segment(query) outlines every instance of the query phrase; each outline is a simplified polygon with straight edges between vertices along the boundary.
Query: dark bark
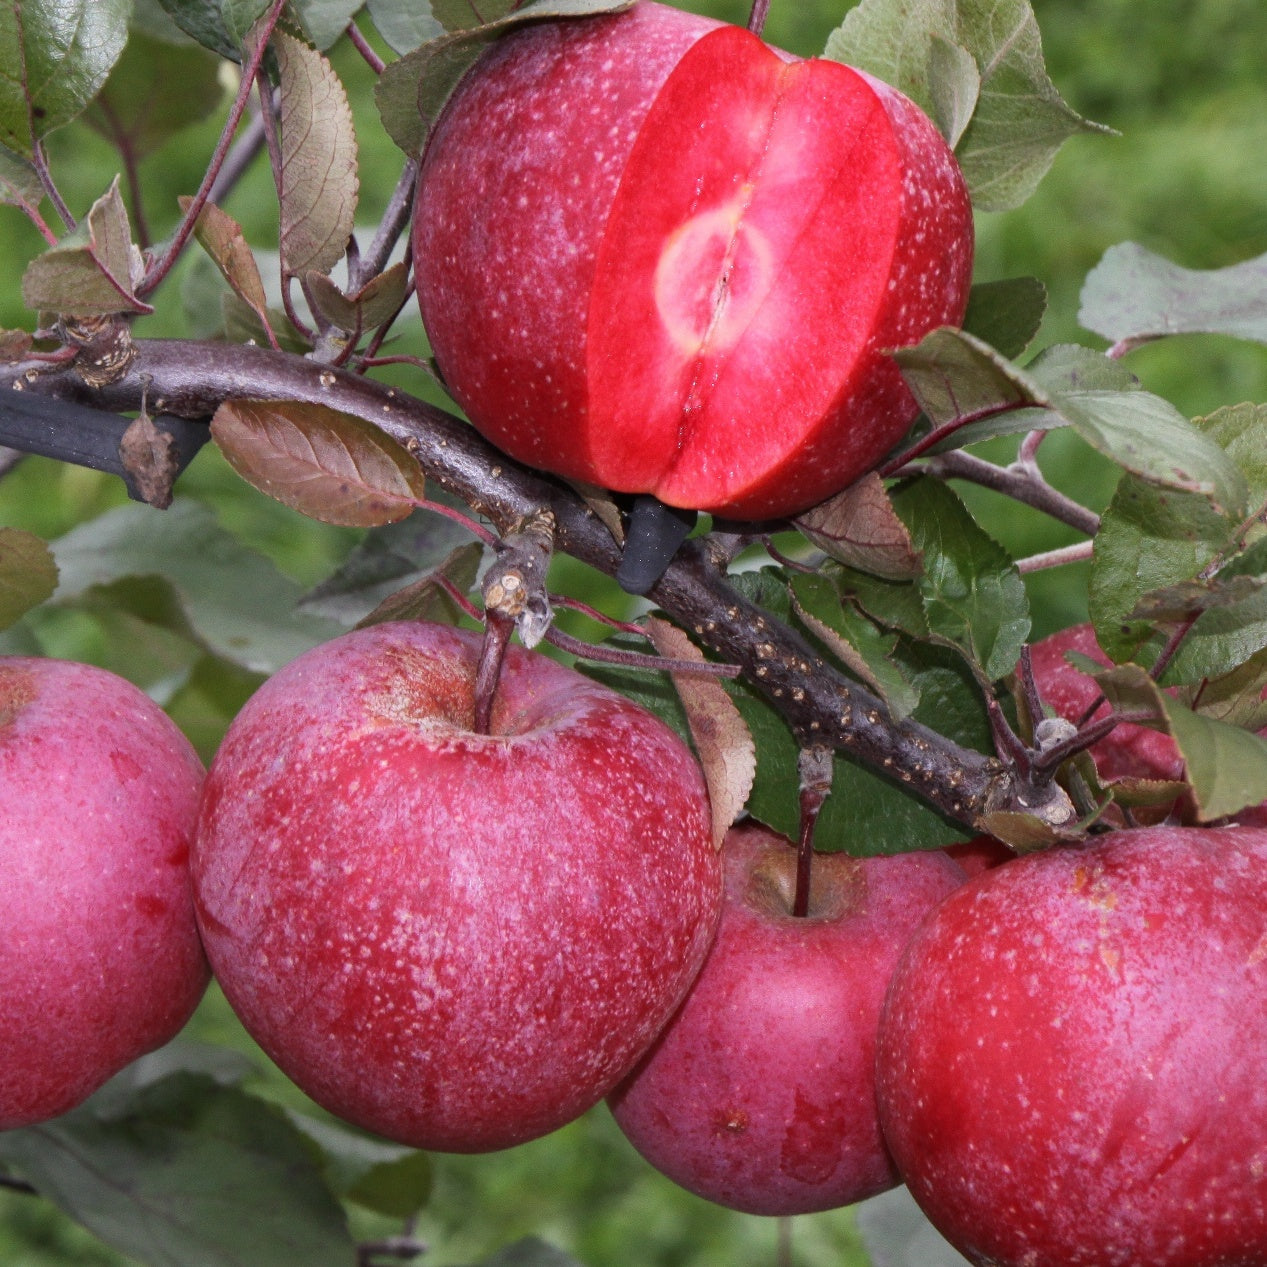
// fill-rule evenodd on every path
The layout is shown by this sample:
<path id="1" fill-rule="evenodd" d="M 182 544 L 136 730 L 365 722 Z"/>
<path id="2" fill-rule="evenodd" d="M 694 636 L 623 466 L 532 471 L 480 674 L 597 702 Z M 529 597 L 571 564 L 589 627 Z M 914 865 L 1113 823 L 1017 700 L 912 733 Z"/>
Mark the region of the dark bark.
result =
<path id="1" fill-rule="evenodd" d="M 0 367 L 0 390 L 16 387 L 40 396 L 119 411 L 139 410 L 144 395 L 152 412 L 207 420 L 221 401 L 230 398 L 291 400 L 318 403 L 362 418 L 403 442 L 435 484 L 451 492 L 505 533 L 546 508 L 554 514 L 556 548 L 614 577 L 620 565 L 621 549 L 595 513 L 567 485 L 520 466 L 490 446 L 460 419 L 387 385 L 293 355 L 255 347 L 167 340 L 139 340 L 133 364 L 113 383 L 91 389 L 73 368 L 32 363 Z M 986 812 L 1000 810 L 1029 812 L 1046 807 L 1057 824 L 1064 821 L 1059 788 L 1031 785 L 1007 763 L 957 745 L 914 721 L 894 721 L 881 700 L 828 662 L 796 630 L 750 603 L 727 582 L 724 551 L 713 552 L 706 536 L 686 542 L 648 596 L 718 658 L 740 666 L 746 679 L 784 718 L 803 744 L 833 748 L 900 782 L 950 818 L 970 827 Z"/>

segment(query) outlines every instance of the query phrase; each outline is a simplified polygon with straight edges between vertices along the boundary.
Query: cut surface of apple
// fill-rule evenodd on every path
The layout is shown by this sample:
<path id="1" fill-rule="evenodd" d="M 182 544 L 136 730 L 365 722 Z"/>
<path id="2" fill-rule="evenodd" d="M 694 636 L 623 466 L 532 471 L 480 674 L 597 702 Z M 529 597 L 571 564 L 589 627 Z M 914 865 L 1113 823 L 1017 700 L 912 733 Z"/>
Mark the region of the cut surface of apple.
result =
<path id="1" fill-rule="evenodd" d="M 791 513 L 833 494 L 875 463 L 900 439 L 917 410 L 888 351 L 962 318 L 970 281 L 973 235 L 969 200 L 954 158 L 927 117 L 898 92 L 838 62 L 791 59 L 746 31 L 649 3 L 613 17 L 535 26 L 504 39 L 467 77 L 436 129 L 420 178 L 414 245 L 424 320 L 446 383 L 473 422 L 493 443 L 526 463 L 623 492 L 651 493 L 670 505 L 754 519 Z"/>

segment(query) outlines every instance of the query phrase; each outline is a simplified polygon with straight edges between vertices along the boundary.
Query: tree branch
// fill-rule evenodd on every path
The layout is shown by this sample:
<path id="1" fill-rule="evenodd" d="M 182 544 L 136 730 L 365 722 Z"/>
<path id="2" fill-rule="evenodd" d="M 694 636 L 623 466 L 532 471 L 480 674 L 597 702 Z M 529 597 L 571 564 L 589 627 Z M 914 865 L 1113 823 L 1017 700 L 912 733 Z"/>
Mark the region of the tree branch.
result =
<path id="1" fill-rule="evenodd" d="M 0 386 L 121 411 L 136 410 L 147 393 L 150 409 L 186 418 L 209 418 L 221 401 L 232 398 L 291 400 L 319 404 L 359 417 L 403 442 L 430 478 L 507 532 L 530 516 L 549 510 L 555 518 L 555 547 L 613 577 L 620 563 L 620 548 L 597 516 L 569 487 L 509 460 L 458 418 L 387 385 L 295 355 L 251 346 L 171 340 L 138 340 L 136 356 L 124 377 L 98 390 L 90 389 L 72 368 L 30 362 L 0 368 Z M 1057 826 L 1065 822 L 1059 788 L 1033 789 L 1002 761 L 962 747 L 916 722 L 894 720 L 881 700 L 824 659 L 800 633 L 748 601 L 730 585 L 707 537 L 688 541 L 648 597 L 719 658 L 740 666 L 747 681 L 781 714 L 800 741 L 839 750 L 895 780 L 954 821 L 971 826 L 985 813 L 998 810 L 1044 811 L 1044 801 Z"/>

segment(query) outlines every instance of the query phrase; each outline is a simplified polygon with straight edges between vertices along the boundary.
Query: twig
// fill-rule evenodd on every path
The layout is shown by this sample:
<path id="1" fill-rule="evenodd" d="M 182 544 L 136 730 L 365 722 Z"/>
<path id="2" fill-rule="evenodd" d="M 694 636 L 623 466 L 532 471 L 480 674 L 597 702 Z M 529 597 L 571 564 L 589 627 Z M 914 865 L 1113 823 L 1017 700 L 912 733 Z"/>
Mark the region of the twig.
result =
<path id="1" fill-rule="evenodd" d="M 1053 549 L 1018 560 L 1015 565 L 1020 573 L 1026 574 L 1088 560 L 1093 556 L 1093 542 L 1088 540 Z"/>
<path id="2" fill-rule="evenodd" d="M 27 390 L 119 410 L 136 409 L 147 384 L 152 411 L 206 419 L 224 399 L 238 397 L 317 403 L 359 417 L 405 443 L 431 479 L 505 532 L 547 507 L 555 517 L 555 548 L 611 576 L 619 565 L 619 546 L 597 516 L 569 487 L 522 467 L 491 447 L 460 419 L 390 386 L 292 354 L 244 345 L 137 339 L 135 359 L 125 376 L 94 391 L 71 368 L 46 369 L 28 381 L 34 362 L 0 365 L 0 390 L 20 380 Z M 910 719 L 896 721 L 880 698 L 843 674 L 790 626 L 751 602 L 730 585 L 704 537 L 687 541 L 648 597 L 719 660 L 740 666 L 747 681 L 804 741 L 840 750 L 869 767 L 899 776 L 910 791 L 955 821 L 971 826 L 986 812 L 1009 809 L 1038 810 L 1031 790 L 999 759 L 963 747 Z M 1052 786 L 1052 804 L 1064 795 Z"/>
<path id="3" fill-rule="evenodd" d="M 228 154 L 234 136 L 245 110 L 271 34 L 287 0 L 275 0 L 258 27 L 258 39 L 248 60 L 243 63 L 241 83 L 199 190 L 191 201 L 172 239 L 159 259 L 150 265 L 136 292 L 140 298 L 152 293 L 167 275 L 186 246 Z"/>
<path id="4" fill-rule="evenodd" d="M 1044 480 L 1012 467 L 1004 468 L 962 451 L 955 451 L 924 459 L 924 470 L 943 478 L 958 478 L 992 489 L 1030 506 L 1074 528 L 1088 537 L 1094 536 L 1099 528 L 1099 516 L 1053 487 Z"/>

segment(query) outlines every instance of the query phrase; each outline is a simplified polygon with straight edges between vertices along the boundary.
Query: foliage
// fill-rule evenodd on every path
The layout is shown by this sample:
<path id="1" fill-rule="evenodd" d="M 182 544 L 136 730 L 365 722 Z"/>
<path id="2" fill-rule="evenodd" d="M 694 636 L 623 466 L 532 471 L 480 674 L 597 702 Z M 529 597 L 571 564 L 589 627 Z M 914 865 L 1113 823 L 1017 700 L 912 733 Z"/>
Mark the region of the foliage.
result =
<path id="1" fill-rule="evenodd" d="M 865 0 L 847 13 L 825 1 L 774 7 L 768 37 L 860 65 L 920 100 L 958 152 L 983 219 L 973 304 L 963 331 L 938 331 L 897 357 L 924 413 L 901 450 L 865 481 L 780 531 L 730 542 L 732 592 L 808 640 L 833 671 L 868 690 L 890 725 L 924 724 L 966 770 L 1025 749 L 1033 737 L 1013 672 L 1027 639 L 1087 615 L 1117 667 L 1098 676 L 1113 707 L 1176 738 L 1201 818 L 1226 816 L 1267 797 L 1267 745 L 1262 741 L 1267 419 L 1267 383 L 1267 233 L 1258 225 L 1267 187 L 1171 120 L 1144 145 L 1153 162 L 1135 186 L 1091 139 L 1105 134 L 1063 99 L 1125 131 L 1164 108 L 1174 120 L 1210 86 L 1180 55 L 1175 29 L 1218 52 L 1250 47 L 1265 18 L 1248 0 L 1236 26 L 1193 1 L 1176 18 L 1121 0 L 1084 17 L 1074 0 L 1037 6 L 1054 31 L 1046 57 L 1027 1 Z M 461 73 L 503 29 L 529 19 L 617 10 L 621 0 L 540 0 L 529 6 L 371 0 L 294 0 L 283 17 L 265 0 L 24 0 L 0 16 L 0 58 L 24 74 L 0 80 L 0 200 L 3 219 L 0 370 L 98 337 L 93 321 L 128 315 L 135 335 L 256 343 L 392 383 L 422 401 L 452 408 L 432 377 L 397 244 L 415 154 Z M 461 615 L 493 536 L 423 475 L 401 439 L 358 415 L 285 397 L 220 403 L 207 449 L 180 478 L 170 510 L 132 505 L 108 478 L 30 458 L 0 481 L 0 650 L 67 655 L 111 667 L 154 693 L 209 757 L 236 709 L 265 674 L 345 627 L 386 614 Z M 554 1210 L 540 1221 L 506 1213 L 484 1239 L 457 1226 L 478 1173 L 474 1163 L 413 1155 L 330 1122 L 271 1072 L 200 1046 L 179 1045 L 136 1066 L 58 1122 L 0 1135 L 0 1175 L 27 1181 L 106 1244 L 145 1263 L 354 1262 L 357 1243 L 437 1236 L 442 1259 L 559 1267 L 573 1259 L 524 1235 L 553 1231 L 590 1262 L 622 1253 Z M 593 668 L 696 740 L 735 804 L 794 836 L 803 722 L 760 679 L 755 650 L 742 678 L 699 700 L 628 666 Z M 911 795 L 912 769 L 851 750 L 862 720 L 844 719 L 835 740 L 834 787 L 816 829 L 818 847 L 881 853 L 940 846 L 973 833 L 973 819 L 949 796 Z M 748 1235 L 688 1198 L 656 1186 L 635 1212 L 586 1167 L 550 1162 L 616 1226 L 638 1230 L 655 1262 L 688 1262 L 685 1240 Z M 274 111 L 236 135 L 226 181 L 202 185 L 220 127 L 258 67 L 275 92 Z M 644 614 L 597 569 L 556 557 L 550 587 L 620 619 Z M 756 751 L 751 766 L 709 749 L 691 712 L 740 717 Z M 562 1132 L 634 1185 L 653 1185 L 596 1122 Z M 1220 218 L 1187 212 L 1195 163 L 1230 164 Z M 560 606 L 557 629 L 623 650 L 651 648 Z M 1143 22 L 1165 28 L 1152 56 L 1087 49 Z M 1080 830 L 1111 807 L 1070 776 L 1071 811 L 1053 834 Z M 194 1033 L 250 1048 L 215 994 L 194 1023 Z M 871 1212 L 860 1223 L 879 1262 L 887 1235 L 917 1240 L 900 1213 Z M 855 1241 L 848 1216 L 806 1230 L 833 1262 Z M 1261 118 L 1232 110 L 1229 149 L 1262 144 Z M 1122 195 L 1103 237 L 1077 226 L 1112 186 Z M 1052 839 L 1052 823 L 1022 814 L 1016 844 Z M 519 1184 L 547 1152 L 533 1145 L 506 1172 Z M 58 1226 L 82 1261 L 119 1261 Z M 0 1203 L 3 1234 L 27 1196 Z M 746 4 L 707 7 L 743 23 Z M 274 162 L 253 161 L 270 129 Z M 91 344 L 100 364 L 127 349 Z M 343 36 L 355 19 L 361 52 Z"/>

